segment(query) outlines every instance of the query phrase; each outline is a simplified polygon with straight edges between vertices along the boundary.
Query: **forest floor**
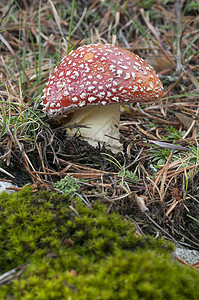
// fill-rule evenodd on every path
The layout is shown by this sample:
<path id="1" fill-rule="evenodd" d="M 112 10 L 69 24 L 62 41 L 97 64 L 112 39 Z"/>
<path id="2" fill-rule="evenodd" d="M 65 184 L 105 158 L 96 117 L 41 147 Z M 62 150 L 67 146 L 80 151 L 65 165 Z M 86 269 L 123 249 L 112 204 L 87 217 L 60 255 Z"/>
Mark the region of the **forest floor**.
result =
<path id="1" fill-rule="evenodd" d="M 0 114 L 0 180 L 9 180 L 18 185 L 19 189 L 26 184 L 32 184 L 34 189 L 61 190 L 61 184 L 57 187 L 56 182 L 63 178 L 68 178 L 70 184 L 86 204 L 90 205 L 94 201 L 99 200 L 107 205 L 107 212 L 114 210 L 133 223 L 139 235 L 149 234 L 156 237 L 163 237 L 189 249 L 199 249 L 199 91 L 199 21 L 197 1 L 141 1 L 86 1 L 82 0 L 70 1 L 32 1 L 26 0 L 0 2 L 0 95 L 1 99 Z M 135 53 L 146 60 L 158 73 L 164 87 L 164 97 L 158 102 L 145 104 L 137 103 L 130 105 L 121 106 L 120 134 L 124 153 L 115 154 L 103 147 L 94 148 L 75 136 L 70 137 L 63 128 L 52 126 L 42 110 L 41 101 L 42 92 L 54 67 L 67 53 L 68 49 L 88 44 L 103 43 L 113 43 Z"/>

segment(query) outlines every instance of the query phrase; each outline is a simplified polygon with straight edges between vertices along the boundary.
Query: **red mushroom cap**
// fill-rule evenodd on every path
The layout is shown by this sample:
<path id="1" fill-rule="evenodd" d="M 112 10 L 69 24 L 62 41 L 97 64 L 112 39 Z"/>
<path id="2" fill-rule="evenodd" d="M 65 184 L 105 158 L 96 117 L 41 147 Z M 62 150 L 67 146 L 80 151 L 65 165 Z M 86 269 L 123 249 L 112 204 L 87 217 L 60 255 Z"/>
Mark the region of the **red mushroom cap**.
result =
<path id="1" fill-rule="evenodd" d="M 137 55 L 119 47 L 107 44 L 94 44 L 81 47 L 73 51 L 62 59 L 61 63 L 56 67 L 47 84 L 43 98 L 43 103 L 44 109 L 49 116 L 58 116 L 73 111 L 78 108 L 82 108 L 86 106 L 95 105 L 101 105 L 121 103 L 142 102 L 157 100 L 162 97 L 163 91 L 162 84 L 152 67 Z"/>

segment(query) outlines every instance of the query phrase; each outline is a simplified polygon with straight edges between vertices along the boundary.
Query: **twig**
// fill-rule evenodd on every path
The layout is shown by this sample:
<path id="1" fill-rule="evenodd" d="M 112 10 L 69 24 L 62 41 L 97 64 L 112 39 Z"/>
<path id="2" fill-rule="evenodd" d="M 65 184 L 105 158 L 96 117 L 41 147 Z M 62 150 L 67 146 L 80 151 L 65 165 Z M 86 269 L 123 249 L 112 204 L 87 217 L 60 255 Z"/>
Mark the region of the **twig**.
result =
<path id="1" fill-rule="evenodd" d="M 165 181 L 166 183 L 166 177 L 168 169 L 168 167 L 171 161 L 173 155 L 173 151 L 171 151 L 166 163 L 164 167 L 162 168 L 164 169 L 160 187 L 161 199 L 160 199 L 162 203 L 166 194 L 166 191 L 164 191 Z"/>
<path id="2" fill-rule="evenodd" d="M 179 246 L 179 245 L 178 241 L 175 240 L 172 235 L 171 235 L 160 226 L 150 217 L 146 211 L 144 213 L 149 220 L 160 230 L 167 236 L 172 240 Z"/>
<path id="3" fill-rule="evenodd" d="M 27 267 L 27 264 L 22 264 L 24 265 L 21 265 L 9 271 L 4 273 L 1 275 L 0 276 L 0 286 L 4 284 L 8 283 L 13 279 L 20 276 L 24 271 Z"/>
<path id="4" fill-rule="evenodd" d="M 0 166 L 0 172 L 4 173 L 4 174 L 13 178 L 15 178 L 13 175 L 6 171 L 2 168 Z"/>

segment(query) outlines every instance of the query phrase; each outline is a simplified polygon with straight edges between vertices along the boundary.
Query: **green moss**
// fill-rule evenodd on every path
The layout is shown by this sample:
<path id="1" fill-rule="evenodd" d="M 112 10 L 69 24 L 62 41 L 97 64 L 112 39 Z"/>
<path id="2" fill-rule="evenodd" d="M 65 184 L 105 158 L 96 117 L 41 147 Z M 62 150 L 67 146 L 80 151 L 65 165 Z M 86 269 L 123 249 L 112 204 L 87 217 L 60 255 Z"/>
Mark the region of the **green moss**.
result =
<path id="1" fill-rule="evenodd" d="M 9 284 L 5 284 L 0 287 L 0 299 L 21 299 L 25 300 L 32 299 L 38 300 L 47 299 L 172 299 L 199 299 L 199 293 L 197 286 L 199 282 L 199 277 L 197 272 L 187 267 L 183 267 L 171 261 L 171 253 L 173 246 L 161 240 L 158 241 L 150 237 L 135 237 L 134 228 L 130 222 L 125 221 L 117 213 L 106 214 L 106 207 L 98 203 L 94 204 L 92 208 L 86 207 L 76 198 L 70 204 L 66 196 L 55 193 L 44 192 L 36 194 L 32 193 L 31 188 L 25 188 L 20 192 L 9 195 L 5 193 L 0 194 L 0 259 L 1 273 L 5 272 L 27 262 L 27 268 L 19 278 L 15 279 Z M 74 207 L 73 211 L 70 206 Z"/>

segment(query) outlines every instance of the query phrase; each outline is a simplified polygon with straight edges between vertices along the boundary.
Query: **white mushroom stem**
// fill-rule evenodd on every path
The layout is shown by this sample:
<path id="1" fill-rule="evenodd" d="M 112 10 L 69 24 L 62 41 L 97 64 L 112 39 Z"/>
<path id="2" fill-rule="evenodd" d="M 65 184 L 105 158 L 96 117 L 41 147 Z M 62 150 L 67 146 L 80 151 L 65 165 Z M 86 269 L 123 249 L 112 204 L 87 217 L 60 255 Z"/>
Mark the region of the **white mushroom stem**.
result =
<path id="1" fill-rule="evenodd" d="M 77 129 L 77 128 L 68 129 L 68 133 L 73 135 L 76 134 L 80 134 L 81 137 L 94 147 L 98 145 L 99 142 L 101 144 L 105 143 L 106 147 L 110 149 L 115 153 L 122 151 L 122 145 L 119 141 L 119 133 L 120 111 L 120 104 L 110 104 L 112 105 L 98 106 L 91 106 L 76 110 L 72 115 L 65 125 L 82 125 L 87 127 L 85 128 L 81 128 Z"/>

